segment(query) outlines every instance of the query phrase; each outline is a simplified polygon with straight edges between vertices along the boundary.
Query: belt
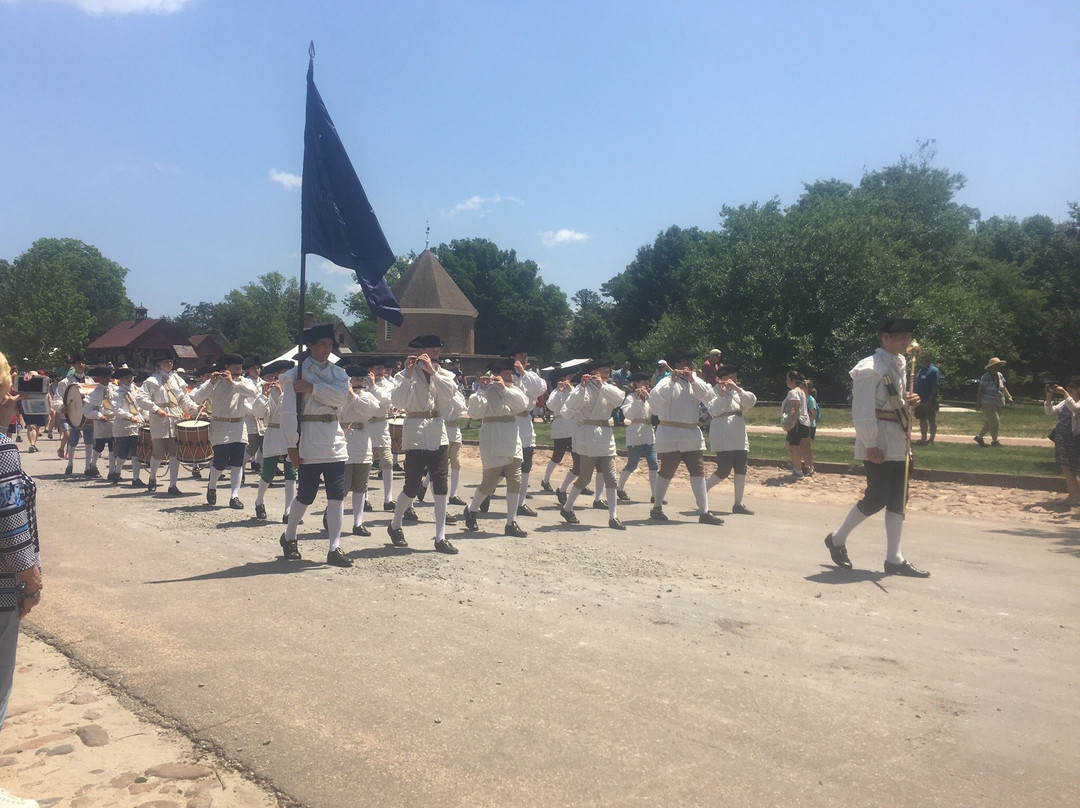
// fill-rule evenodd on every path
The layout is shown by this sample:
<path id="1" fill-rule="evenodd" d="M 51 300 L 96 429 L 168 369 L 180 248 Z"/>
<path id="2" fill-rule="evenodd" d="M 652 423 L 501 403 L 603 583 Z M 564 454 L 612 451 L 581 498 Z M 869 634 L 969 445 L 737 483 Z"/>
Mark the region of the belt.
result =
<path id="1" fill-rule="evenodd" d="M 446 427 L 451 427 L 455 428 L 459 427 L 460 421 L 457 419 L 450 421 L 444 421 Z"/>
<path id="2" fill-rule="evenodd" d="M 742 416 L 742 410 L 734 410 L 736 411 L 731 411 L 720 413 L 716 415 L 712 416 L 713 420 L 733 416 Z"/>
<path id="3" fill-rule="evenodd" d="M 377 417 L 369 419 L 368 423 L 372 423 L 385 422 L 389 420 L 387 417 Z"/>
<path id="4" fill-rule="evenodd" d="M 415 419 L 432 419 L 440 417 L 436 411 L 410 411 L 406 413 L 406 418 Z"/>
<path id="5" fill-rule="evenodd" d="M 691 422 L 681 422 L 664 420 L 660 420 L 659 425 L 664 426 L 685 429 L 698 429 L 698 424 Z"/>
<path id="6" fill-rule="evenodd" d="M 875 410 L 877 420 L 897 422 L 898 421 L 896 412 L 892 410 Z"/>
<path id="7" fill-rule="evenodd" d="M 516 414 L 515 418 L 516 417 L 521 418 L 531 417 L 531 409 L 524 412 Z"/>
<path id="8" fill-rule="evenodd" d="M 584 420 L 580 423 L 584 426 L 598 426 L 602 427 L 610 425 L 607 420 Z"/>
<path id="9" fill-rule="evenodd" d="M 280 423 L 275 423 L 271 422 L 266 425 L 267 430 L 268 429 L 280 429 L 281 426 Z"/>
<path id="10" fill-rule="evenodd" d="M 516 416 L 508 415 L 503 415 L 501 416 L 491 416 L 481 419 L 481 424 L 494 423 L 510 423 L 515 421 Z"/>
<path id="11" fill-rule="evenodd" d="M 319 414 L 315 415 L 301 415 L 299 420 L 302 422 L 311 422 L 330 423 L 335 422 L 338 420 L 336 415 L 330 414 Z"/>
<path id="12" fill-rule="evenodd" d="M 216 422 L 231 423 L 238 423 L 243 422 L 244 418 L 233 418 L 216 416 L 212 416 L 211 420 Z"/>
<path id="13" fill-rule="evenodd" d="M 366 422 L 343 422 L 339 425 L 345 430 L 352 429 L 361 430 L 365 428 Z"/>

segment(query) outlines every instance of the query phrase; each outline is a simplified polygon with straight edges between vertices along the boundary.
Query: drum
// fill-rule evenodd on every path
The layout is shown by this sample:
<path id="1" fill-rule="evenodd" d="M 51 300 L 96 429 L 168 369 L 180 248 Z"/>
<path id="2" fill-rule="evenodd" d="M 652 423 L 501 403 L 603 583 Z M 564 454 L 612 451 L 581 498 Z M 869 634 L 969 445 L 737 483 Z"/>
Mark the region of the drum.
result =
<path id="1" fill-rule="evenodd" d="M 181 461 L 188 463 L 198 463 L 207 461 L 213 457 L 213 450 L 210 438 L 210 422 L 203 420 L 183 420 L 176 424 L 177 445 L 178 456 Z"/>
<path id="2" fill-rule="evenodd" d="M 391 452 L 396 455 L 402 453 L 403 434 L 404 418 L 393 418 L 389 420 L 389 425 L 391 440 Z"/>
<path id="3" fill-rule="evenodd" d="M 86 419 L 83 413 L 83 403 L 85 399 L 98 385 L 94 383 L 86 383 L 80 384 L 72 382 L 67 388 L 64 394 L 64 405 L 67 415 L 68 422 L 74 430 L 84 428 Z"/>
<path id="4" fill-rule="evenodd" d="M 145 464 L 149 464 L 152 458 L 152 441 L 150 429 L 147 425 L 140 428 L 138 437 L 137 458 L 140 463 Z"/>

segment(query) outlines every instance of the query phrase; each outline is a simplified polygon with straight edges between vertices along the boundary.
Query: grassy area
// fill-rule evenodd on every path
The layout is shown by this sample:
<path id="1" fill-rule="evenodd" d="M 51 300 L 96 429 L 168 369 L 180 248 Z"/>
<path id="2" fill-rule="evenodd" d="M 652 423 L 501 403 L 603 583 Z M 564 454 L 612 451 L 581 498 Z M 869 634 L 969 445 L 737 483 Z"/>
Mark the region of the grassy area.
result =
<path id="1" fill-rule="evenodd" d="M 939 442 L 927 447 L 915 447 L 915 463 L 918 468 L 977 473 L 995 473 L 1031 476 L 1060 476 L 1060 471 L 1054 462 L 1053 443 L 1047 439 L 1044 446 L 1007 446 L 999 448 L 981 448 L 972 443 L 952 444 Z M 1041 406 L 1018 405 L 1007 409 L 1003 417 L 1003 436 L 1045 437 L 1054 422 L 1042 413 Z M 854 463 L 854 438 L 820 436 L 814 440 L 815 462 Z M 787 460 L 783 434 L 751 434 L 750 439 L 750 458 Z M 939 418 L 939 432 L 946 433 L 943 422 L 947 416 L 952 420 L 956 434 L 975 434 L 981 424 L 981 416 L 964 414 L 940 413 Z M 750 410 L 749 423 L 771 425 L 778 420 L 779 406 Z M 823 425 L 850 426 L 849 409 L 827 409 Z M 537 444 L 542 447 L 551 445 L 550 424 L 536 423 Z M 614 427 L 617 449 L 625 450 L 625 428 Z M 478 440 L 478 426 L 462 430 L 464 440 Z M 1026 424 L 1024 433 L 1016 430 L 1021 424 Z M 1011 420 L 1013 429 L 1005 428 Z"/>

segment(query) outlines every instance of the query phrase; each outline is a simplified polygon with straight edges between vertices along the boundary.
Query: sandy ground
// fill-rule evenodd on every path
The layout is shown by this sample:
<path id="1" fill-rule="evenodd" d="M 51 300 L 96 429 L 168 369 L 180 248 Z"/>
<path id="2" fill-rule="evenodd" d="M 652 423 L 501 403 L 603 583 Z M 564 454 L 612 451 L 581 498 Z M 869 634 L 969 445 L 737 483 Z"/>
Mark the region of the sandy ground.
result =
<path id="1" fill-rule="evenodd" d="M 918 590 L 897 597 L 908 617 L 873 603 L 880 573 L 857 578 L 870 591 L 844 599 L 842 620 L 913 625 L 911 647 L 850 647 L 830 628 L 812 645 L 816 625 L 784 626 L 788 610 L 764 570 L 783 567 L 791 547 L 754 542 L 767 555 L 750 565 L 693 540 L 677 556 L 667 540 L 650 535 L 628 549 L 600 530 L 600 545 L 582 552 L 579 533 L 561 534 L 547 494 L 532 497 L 542 517 L 526 524 L 537 541 L 513 545 L 465 541 L 453 562 L 427 552 L 415 526 L 406 530 L 418 551 L 405 559 L 366 539 L 353 570 L 330 573 L 302 590 L 287 589 L 259 607 L 265 562 L 276 553 L 277 528 L 236 520 L 237 531 L 212 530 L 231 514 L 201 506 L 203 483 L 181 478 L 188 496 L 179 501 L 58 475 L 61 461 L 46 451 L 23 460 L 39 480 L 46 551 L 46 598 L 21 640 L 12 705 L 0 739 L 0 786 L 46 805 L 190 808 L 292 805 L 545 805 L 716 804 L 722 790 L 731 804 L 828 805 L 865 795 L 864 805 L 1049 805 L 1080 783 L 1077 766 L 1060 763 L 1072 718 L 1048 719 L 1041 701 L 1076 696 L 1054 657 L 1048 685 L 1009 727 L 1047 736 L 1018 755 L 1010 786 L 987 772 L 1010 755 L 1003 740 L 972 763 L 956 747 L 999 732 L 992 704 L 1012 712 L 1023 699 L 1024 663 L 967 697 L 957 685 L 923 688 L 916 656 L 926 653 Z M 325 633 L 350 602 L 330 586 L 353 579 L 375 609 L 355 616 L 367 642 L 392 648 L 385 672 L 365 679 L 369 695 L 409 692 L 408 708 L 385 712 L 362 702 L 319 701 L 292 727 L 273 723 L 279 712 L 258 705 L 279 700 L 303 712 L 304 699 L 335 686 L 317 671 L 360 664 L 345 644 L 341 660 L 320 662 L 320 645 L 281 622 L 284 610 L 310 611 Z M 912 486 L 913 525 L 967 534 L 981 514 L 1030 536 L 1060 537 L 1062 558 L 1074 563 L 1077 512 L 1060 508 L 1055 494 L 915 481 Z M 775 469 L 751 468 L 747 496 L 757 530 L 790 532 L 792 513 L 804 513 L 819 562 L 820 527 L 847 510 L 862 491 L 859 475 L 820 475 L 794 484 Z M 283 694 L 246 676 L 243 649 L 270 631 L 285 633 L 298 661 L 271 663 L 265 679 L 280 682 L 299 663 L 310 669 L 302 694 Z M 1062 641 L 1052 615 L 1031 630 L 1005 626 L 989 640 L 960 640 L 953 653 L 975 659 L 1014 655 L 1001 644 L 1035 645 L 1034 633 L 1048 632 L 1047 660 Z M 240 635 L 214 608 L 192 620 L 185 581 L 212 585 L 210 597 L 237 599 L 266 616 L 268 625 Z M 127 588 L 146 590 L 154 554 L 188 550 L 165 581 L 180 601 L 137 603 Z M 864 702 L 887 693 L 918 707 L 891 728 L 864 705 L 834 714 L 836 687 Z M 153 553 L 110 576 L 124 547 L 117 526 L 127 525 Z M 428 604 L 453 617 L 457 645 L 430 656 L 440 625 L 422 614 Z M 706 677 L 693 686 L 663 664 L 626 668 L 635 647 Z M 966 590 L 956 607 L 994 624 L 1014 609 L 976 601 Z M 432 683 L 449 675 L 459 683 L 484 680 L 484 688 L 432 699 Z M 808 773 L 820 769 L 843 781 L 860 781 L 859 766 L 882 772 L 853 792 Z M 809 576 L 811 609 L 828 605 L 833 578 Z M 840 734 L 821 750 L 783 738 L 790 731 Z M 686 525 L 687 486 L 684 479 L 672 485 L 670 513 Z M 716 676 L 717 696 L 732 706 L 729 714 L 694 701 Z M 641 500 L 620 512 L 638 537 L 647 532 Z M 368 789 L 355 796 L 336 779 L 347 761 Z M 728 649 L 706 663 L 693 648 L 708 636 Z M 912 560 L 936 564 L 935 580 L 952 557 L 940 548 Z M 730 509 L 730 483 L 721 483 L 711 494 L 714 511 Z M 241 726 L 217 720 L 252 695 Z M 517 763 L 532 754 L 540 771 L 577 773 L 542 779 Z M 480 463 L 476 448 L 461 453 L 472 484 Z M 324 756 L 329 769 L 313 782 L 288 762 L 318 769 Z M 594 712 L 606 694 L 618 694 L 621 710 Z M 824 671 L 801 696 L 792 695 L 819 664 Z M 989 563 L 1008 569 L 1010 550 L 1003 544 Z M 547 455 L 539 451 L 531 488 L 536 493 Z M 1043 606 L 1073 603 L 1048 587 Z M 325 543 L 304 541 L 305 556 L 317 559 Z M 642 494 L 647 479 L 640 469 L 627 489 Z M 924 786 L 904 786 L 933 763 Z M 797 648 L 805 670 L 777 648 Z M 749 691 L 730 676 L 758 677 Z M 457 726 L 483 704 L 473 727 Z M 340 734 L 339 722 L 360 728 L 357 735 Z M 509 717 L 518 710 L 529 718 L 520 728 Z M 1071 639 L 1073 613 L 1059 626 Z M 101 577 L 84 581 L 83 562 Z M 300 572 L 326 569 L 305 560 Z M 78 520 L 78 541 L 64 529 Z M 96 546 L 101 562 L 86 561 Z M 379 738 L 362 728 L 380 726 Z"/>

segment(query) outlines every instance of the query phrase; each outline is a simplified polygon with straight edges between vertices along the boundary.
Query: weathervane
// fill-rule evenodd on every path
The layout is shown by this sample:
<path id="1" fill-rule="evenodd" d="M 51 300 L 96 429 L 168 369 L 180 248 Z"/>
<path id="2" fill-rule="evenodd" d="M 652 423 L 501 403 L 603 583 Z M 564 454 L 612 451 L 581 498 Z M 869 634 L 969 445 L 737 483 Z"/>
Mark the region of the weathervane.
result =
<path id="1" fill-rule="evenodd" d="M 426 222 L 425 241 L 425 250 L 428 249 L 430 241 L 430 224 Z"/>

